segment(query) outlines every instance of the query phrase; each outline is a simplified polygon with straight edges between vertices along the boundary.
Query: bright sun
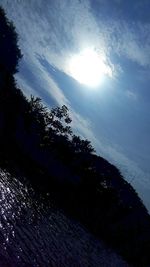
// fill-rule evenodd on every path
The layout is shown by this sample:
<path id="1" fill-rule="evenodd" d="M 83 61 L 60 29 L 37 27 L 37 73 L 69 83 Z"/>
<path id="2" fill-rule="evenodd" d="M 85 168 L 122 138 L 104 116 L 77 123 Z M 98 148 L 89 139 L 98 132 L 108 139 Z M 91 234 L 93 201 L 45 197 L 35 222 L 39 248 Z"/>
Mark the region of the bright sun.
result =
<path id="1" fill-rule="evenodd" d="M 104 75 L 108 73 L 109 69 L 109 68 L 104 61 L 98 54 L 97 52 L 91 49 L 85 49 L 79 54 L 73 57 L 70 62 L 70 73 L 72 77 L 82 84 L 86 85 L 93 88 L 94 87 L 96 87 L 101 83 L 104 76 Z"/>

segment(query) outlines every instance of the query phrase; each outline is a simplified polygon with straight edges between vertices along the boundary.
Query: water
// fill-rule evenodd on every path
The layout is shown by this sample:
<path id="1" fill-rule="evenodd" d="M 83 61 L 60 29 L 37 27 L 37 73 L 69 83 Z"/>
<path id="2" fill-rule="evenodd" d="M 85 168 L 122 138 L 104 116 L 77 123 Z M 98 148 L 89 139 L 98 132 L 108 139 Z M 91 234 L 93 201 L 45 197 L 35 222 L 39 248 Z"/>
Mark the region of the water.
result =
<path id="1" fill-rule="evenodd" d="M 50 203 L 46 206 L 44 201 L 39 197 L 37 197 L 33 189 L 25 180 L 22 182 L 6 173 L 0 170 L 0 267 L 59 267 L 118 267 L 129 267 L 126 263 L 110 249 L 105 247 L 103 243 L 97 240 L 78 223 L 68 218 L 58 209 Z"/>

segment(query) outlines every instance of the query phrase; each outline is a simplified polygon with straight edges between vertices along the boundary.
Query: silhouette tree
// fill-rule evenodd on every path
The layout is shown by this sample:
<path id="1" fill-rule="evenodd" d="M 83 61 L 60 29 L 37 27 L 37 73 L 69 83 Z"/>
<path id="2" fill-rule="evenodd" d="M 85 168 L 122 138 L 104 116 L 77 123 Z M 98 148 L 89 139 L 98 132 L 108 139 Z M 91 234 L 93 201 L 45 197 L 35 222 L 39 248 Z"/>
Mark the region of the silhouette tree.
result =
<path id="1" fill-rule="evenodd" d="M 18 36 L 15 30 L 15 28 L 12 22 L 8 21 L 8 20 L 4 11 L 0 6 L 0 73 L 5 75 L 8 74 L 8 73 L 13 75 L 14 74 L 18 71 L 18 63 L 20 58 L 22 57 L 21 52 L 17 44 L 18 42 Z"/>
<path id="2" fill-rule="evenodd" d="M 61 135 L 68 137 L 72 135 L 72 131 L 70 126 L 69 125 L 71 122 L 72 121 L 70 117 L 69 116 L 68 108 L 64 105 L 61 107 L 52 108 L 50 112 L 49 113 L 47 121 L 47 127 L 49 128 L 50 132 L 51 130 L 55 132 L 56 134 Z"/>
<path id="3" fill-rule="evenodd" d="M 88 154 L 95 152 L 94 148 L 92 147 L 91 142 L 86 139 L 87 140 L 82 140 L 79 136 L 73 135 L 72 140 L 72 144 L 75 151 L 75 152 L 90 153 Z"/>

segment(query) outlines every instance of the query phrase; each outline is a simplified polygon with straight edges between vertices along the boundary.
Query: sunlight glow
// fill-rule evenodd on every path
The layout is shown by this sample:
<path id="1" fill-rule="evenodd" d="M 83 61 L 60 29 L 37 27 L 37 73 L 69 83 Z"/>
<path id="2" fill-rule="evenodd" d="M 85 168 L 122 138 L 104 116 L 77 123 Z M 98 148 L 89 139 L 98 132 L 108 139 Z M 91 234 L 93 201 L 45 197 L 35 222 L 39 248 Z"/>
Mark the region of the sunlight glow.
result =
<path id="1" fill-rule="evenodd" d="M 80 54 L 76 55 L 71 59 L 70 64 L 70 73 L 72 77 L 82 84 L 86 85 L 93 88 L 93 87 L 97 87 L 101 83 L 103 79 L 105 74 L 111 75 L 111 71 L 110 67 L 106 64 L 104 58 L 100 57 L 97 52 L 93 50 L 88 48 L 88 49 L 83 50 Z"/>

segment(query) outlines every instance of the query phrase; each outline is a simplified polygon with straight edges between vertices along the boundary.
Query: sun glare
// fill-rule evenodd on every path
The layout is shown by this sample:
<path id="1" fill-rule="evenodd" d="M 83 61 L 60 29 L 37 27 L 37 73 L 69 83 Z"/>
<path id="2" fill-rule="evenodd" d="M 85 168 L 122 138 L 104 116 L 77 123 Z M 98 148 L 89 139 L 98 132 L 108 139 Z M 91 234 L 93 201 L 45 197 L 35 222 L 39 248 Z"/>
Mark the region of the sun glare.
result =
<path id="1" fill-rule="evenodd" d="M 96 87 L 101 84 L 105 74 L 109 74 L 107 73 L 110 72 L 109 68 L 104 61 L 98 54 L 97 52 L 91 49 L 84 49 L 80 54 L 76 55 L 71 59 L 70 64 L 70 73 L 72 77 L 82 84 L 86 85 L 89 87 Z"/>

